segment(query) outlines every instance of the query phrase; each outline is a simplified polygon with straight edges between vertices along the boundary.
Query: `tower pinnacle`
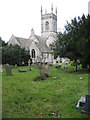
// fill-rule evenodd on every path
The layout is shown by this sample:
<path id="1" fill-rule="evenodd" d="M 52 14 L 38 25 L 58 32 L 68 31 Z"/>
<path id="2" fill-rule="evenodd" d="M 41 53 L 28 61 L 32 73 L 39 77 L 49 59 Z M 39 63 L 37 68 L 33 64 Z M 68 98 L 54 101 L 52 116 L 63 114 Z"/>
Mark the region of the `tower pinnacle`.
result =
<path id="1" fill-rule="evenodd" d="M 53 13 L 53 4 L 51 4 L 51 13 Z"/>
<path id="2" fill-rule="evenodd" d="M 57 6 L 55 12 L 56 14 L 57 16 Z"/>
<path id="3" fill-rule="evenodd" d="M 42 14 L 42 4 L 41 6 L 41 16 Z"/>
<path id="4" fill-rule="evenodd" d="M 47 10 L 45 8 L 45 14 L 47 14 Z"/>
<path id="5" fill-rule="evenodd" d="M 31 31 L 31 35 L 34 35 L 34 29 L 32 27 Z"/>

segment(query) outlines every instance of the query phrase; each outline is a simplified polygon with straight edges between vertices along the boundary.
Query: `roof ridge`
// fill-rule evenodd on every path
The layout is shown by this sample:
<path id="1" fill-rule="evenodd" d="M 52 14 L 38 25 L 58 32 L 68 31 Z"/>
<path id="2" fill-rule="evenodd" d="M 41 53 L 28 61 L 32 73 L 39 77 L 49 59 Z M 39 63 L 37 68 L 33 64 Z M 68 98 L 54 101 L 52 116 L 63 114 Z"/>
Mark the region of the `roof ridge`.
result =
<path id="1" fill-rule="evenodd" d="M 15 38 L 24 39 L 29 39 L 27 38 L 26 38 L 14 36 Z"/>

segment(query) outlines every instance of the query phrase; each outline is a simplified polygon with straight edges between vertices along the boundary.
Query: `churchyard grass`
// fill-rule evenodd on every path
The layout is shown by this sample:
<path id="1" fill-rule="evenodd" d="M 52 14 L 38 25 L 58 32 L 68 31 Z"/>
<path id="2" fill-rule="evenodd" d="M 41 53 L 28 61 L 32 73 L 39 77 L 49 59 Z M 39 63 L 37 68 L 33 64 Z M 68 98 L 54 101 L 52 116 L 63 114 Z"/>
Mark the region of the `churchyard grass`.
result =
<path id="1" fill-rule="evenodd" d="M 53 66 L 50 66 L 50 73 L 51 75 L 46 80 L 38 81 L 39 82 L 34 81 L 34 78 L 39 76 L 40 75 L 38 70 L 37 70 L 36 66 L 32 65 L 31 67 L 31 71 L 23 72 L 18 72 L 18 69 L 23 69 L 28 70 L 28 67 L 25 66 L 23 67 L 12 68 L 12 70 L 13 76 L 6 76 L 5 70 L 3 71 L 2 76 L 2 117 L 5 118 L 61 118 L 85 118 L 89 117 L 85 114 L 82 114 L 81 112 L 82 108 L 76 109 L 76 104 L 77 106 L 78 100 L 82 97 L 80 96 L 85 96 L 88 92 L 88 73 L 72 72 L 73 73 L 68 72 L 72 70 L 72 67 L 68 67 L 66 70 L 58 69 Z M 80 77 L 82 77 L 82 80 L 80 80 Z"/>

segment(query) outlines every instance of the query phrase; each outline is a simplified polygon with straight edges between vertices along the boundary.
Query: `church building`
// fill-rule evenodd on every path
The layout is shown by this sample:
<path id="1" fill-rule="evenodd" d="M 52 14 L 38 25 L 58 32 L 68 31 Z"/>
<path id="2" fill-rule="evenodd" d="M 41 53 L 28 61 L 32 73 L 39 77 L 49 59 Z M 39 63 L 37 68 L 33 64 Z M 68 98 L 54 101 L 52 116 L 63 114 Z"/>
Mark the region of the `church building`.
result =
<path id="1" fill-rule="evenodd" d="M 28 39 L 14 36 L 13 34 L 8 42 L 8 45 L 13 44 L 11 45 L 16 45 L 16 44 L 20 46 L 21 48 L 25 48 L 26 50 L 30 52 L 30 55 L 32 59 L 33 63 L 38 62 L 41 60 L 44 62 L 47 62 L 52 63 L 54 58 L 53 50 L 51 50 L 51 45 L 57 38 L 57 7 L 55 10 L 55 15 L 53 12 L 53 5 L 51 5 L 51 13 L 47 13 L 47 11 L 46 9 L 44 14 L 43 15 L 42 5 L 41 8 L 41 36 L 36 35 L 32 27 L 31 32 L 31 34 L 29 38 Z"/>

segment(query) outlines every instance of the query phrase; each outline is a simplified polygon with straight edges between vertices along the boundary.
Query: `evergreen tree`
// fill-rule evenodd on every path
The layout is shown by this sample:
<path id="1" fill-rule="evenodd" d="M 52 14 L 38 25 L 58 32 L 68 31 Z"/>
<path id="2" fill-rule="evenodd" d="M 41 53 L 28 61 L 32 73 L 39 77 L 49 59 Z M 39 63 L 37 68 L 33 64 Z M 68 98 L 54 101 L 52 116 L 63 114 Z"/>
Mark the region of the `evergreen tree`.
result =
<path id="1" fill-rule="evenodd" d="M 3 64 L 10 63 L 8 64 L 13 65 L 17 64 L 18 65 L 22 65 L 22 62 L 25 62 L 23 63 L 28 64 L 28 59 L 30 59 L 30 55 L 29 54 L 25 49 L 20 47 L 21 46 L 15 45 L 16 46 L 9 45 L 11 46 L 6 46 L 2 47 L 2 62 Z"/>
<path id="2" fill-rule="evenodd" d="M 66 30 L 65 31 L 63 34 L 59 33 L 58 38 L 58 40 L 53 44 L 53 48 L 54 52 L 56 55 L 60 55 L 62 57 L 67 57 L 71 59 L 71 60 L 75 60 L 75 69 L 77 72 L 77 60 L 79 59 L 81 63 L 83 68 L 87 68 L 87 65 L 90 65 L 89 59 L 90 55 L 90 41 L 89 43 L 90 37 L 90 17 L 88 14 L 87 18 L 84 14 L 81 18 L 79 16 L 77 20 L 76 17 L 72 20 L 71 19 L 71 23 L 67 22 L 67 25 L 65 27 Z"/>

